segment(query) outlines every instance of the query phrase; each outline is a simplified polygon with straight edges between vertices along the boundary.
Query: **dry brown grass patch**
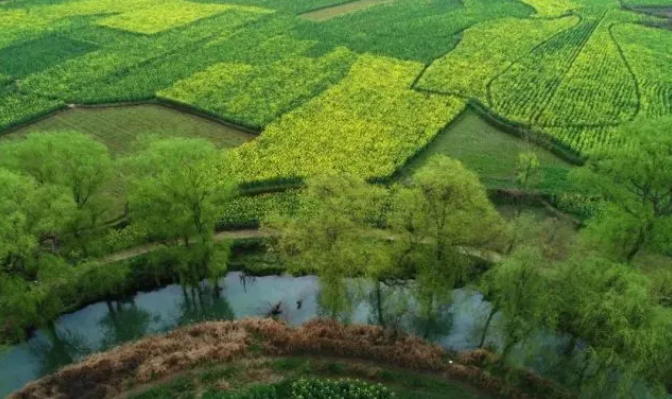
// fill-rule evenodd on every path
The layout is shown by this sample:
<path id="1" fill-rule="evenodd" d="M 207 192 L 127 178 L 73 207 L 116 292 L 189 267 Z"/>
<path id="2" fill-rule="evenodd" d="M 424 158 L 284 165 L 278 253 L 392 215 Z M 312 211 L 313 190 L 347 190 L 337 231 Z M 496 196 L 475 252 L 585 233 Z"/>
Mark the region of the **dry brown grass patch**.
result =
<path id="1" fill-rule="evenodd" d="M 510 387 L 500 378 L 489 373 L 482 366 L 496 361 L 496 356 L 486 351 L 477 351 L 461 355 L 457 363 L 449 363 L 448 352 L 437 346 L 408 335 L 402 335 L 393 341 L 381 327 L 354 325 L 347 326 L 328 320 L 316 320 L 294 329 L 283 323 L 269 319 L 245 319 L 239 321 L 209 322 L 176 330 L 168 334 L 148 337 L 103 353 L 90 356 L 80 363 L 69 366 L 51 375 L 28 384 L 21 390 L 11 395 L 9 399 L 104 399 L 116 396 L 130 388 L 206 365 L 226 363 L 245 357 L 253 364 L 256 356 L 263 355 L 294 355 L 301 354 L 328 355 L 375 361 L 380 364 L 396 365 L 408 369 L 431 371 L 469 382 L 492 393 L 506 392 L 510 398 L 531 398 L 519 389 Z M 527 373 L 521 382 L 527 387 L 534 387 L 533 392 L 548 392 L 553 389 L 553 384 Z M 258 380 L 272 380 L 274 375 L 263 363 L 247 369 Z"/>

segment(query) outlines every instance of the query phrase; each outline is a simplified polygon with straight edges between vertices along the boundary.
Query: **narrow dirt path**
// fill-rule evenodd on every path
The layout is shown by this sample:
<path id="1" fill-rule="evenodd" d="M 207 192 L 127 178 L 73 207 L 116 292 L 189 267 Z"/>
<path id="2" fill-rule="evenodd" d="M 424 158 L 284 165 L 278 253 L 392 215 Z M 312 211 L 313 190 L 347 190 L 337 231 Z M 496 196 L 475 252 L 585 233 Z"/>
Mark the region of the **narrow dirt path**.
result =
<path id="1" fill-rule="evenodd" d="M 130 259 L 136 257 L 152 252 L 165 245 L 162 243 L 150 243 L 123 250 L 106 256 L 100 259 L 103 264 L 112 263 Z M 239 230 L 218 232 L 214 236 L 214 241 L 219 242 L 228 239 L 247 239 L 268 237 L 273 236 L 273 232 L 265 230 L 255 229 L 245 229 Z M 493 263 L 498 263 L 505 259 L 503 255 L 493 250 L 465 247 L 459 247 L 459 251 L 466 255 L 484 260 Z M 387 236 L 386 239 L 391 240 L 395 240 L 395 236 Z M 178 244 L 183 246 L 183 243 Z"/>
<path id="2" fill-rule="evenodd" d="M 106 256 L 100 259 L 103 264 L 105 264 L 126 260 L 146 254 L 161 248 L 165 244 L 161 243 L 150 243 L 123 250 Z M 257 229 L 244 229 L 246 230 L 226 231 L 215 233 L 214 240 L 218 242 L 227 239 L 244 239 L 266 237 L 273 235 L 269 232 L 267 232 Z M 184 245 L 181 242 L 180 245 Z"/>

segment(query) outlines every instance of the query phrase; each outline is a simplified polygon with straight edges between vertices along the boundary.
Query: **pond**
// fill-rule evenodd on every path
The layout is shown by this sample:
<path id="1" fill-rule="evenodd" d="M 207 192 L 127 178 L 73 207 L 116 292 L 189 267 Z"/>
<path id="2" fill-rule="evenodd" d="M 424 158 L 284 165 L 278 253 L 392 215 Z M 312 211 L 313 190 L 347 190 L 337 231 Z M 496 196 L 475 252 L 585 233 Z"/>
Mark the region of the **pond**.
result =
<path id="1" fill-rule="evenodd" d="M 38 330 L 27 342 L 12 347 L 0 356 L 0 397 L 4 397 L 29 381 L 54 371 L 91 353 L 104 350 L 147 335 L 167 331 L 181 325 L 208 320 L 227 320 L 253 316 L 267 316 L 274 313 L 291 325 L 299 325 L 322 314 L 318 299 L 320 287 L 317 278 L 312 276 L 298 277 L 283 276 L 249 277 L 237 272 L 228 274 L 221 282 L 222 290 L 220 295 L 216 295 L 204 284 L 200 294 L 190 290 L 186 292 L 178 285 L 172 285 L 149 292 L 142 292 L 115 303 L 100 302 L 63 316 L 56 321 L 53 329 Z M 402 324 L 405 328 L 450 348 L 461 349 L 473 347 L 479 337 L 474 332 L 489 310 L 489 306 L 479 294 L 456 290 L 452 305 L 441 310 L 438 317 L 430 322 L 414 317 L 407 318 Z M 344 317 L 347 322 L 366 323 L 377 321 L 370 299 L 370 288 L 356 280 L 349 280 L 355 305 Z M 408 296 L 397 289 L 387 291 L 392 306 L 397 306 L 397 301 Z"/>

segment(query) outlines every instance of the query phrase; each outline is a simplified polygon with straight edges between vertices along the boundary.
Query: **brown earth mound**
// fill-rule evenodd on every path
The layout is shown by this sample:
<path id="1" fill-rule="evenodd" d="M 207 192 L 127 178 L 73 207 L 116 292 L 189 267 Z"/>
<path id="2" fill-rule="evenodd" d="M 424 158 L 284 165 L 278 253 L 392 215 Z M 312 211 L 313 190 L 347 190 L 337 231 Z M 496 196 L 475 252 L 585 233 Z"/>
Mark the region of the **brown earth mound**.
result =
<path id="1" fill-rule="evenodd" d="M 527 392 L 537 392 L 534 396 L 521 389 L 507 385 L 504 380 L 484 370 L 483 366 L 496 362 L 496 356 L 486 351 L 469 352 L 452 361 L 444 349 L 408 335 L 392 336 L 380 327 L 355 325 L 345 326 L 333 321 L 317 320 L 296 328 L 289 327 L 283 323 L 269 319 L 245 319 L 240 321 L 210 322 L 179 329 L 167 334 L 149 337 L 106 352 L 90 356 L 80 363 L 69 366 L 53 374 L 31 383 L 8 398 L 15 399 L 101 399 L 113 397 L 135 386 L 201 366 L 227 362 L 246 357 L 269 355 L 315 354 L 355 358 L 422 371 L 431 371 L 469 382 L 494 393 L 503 393 L 512 398 L 559 397 L 555 386 L 528 373 L 523 373 L 520 382 Z"/>

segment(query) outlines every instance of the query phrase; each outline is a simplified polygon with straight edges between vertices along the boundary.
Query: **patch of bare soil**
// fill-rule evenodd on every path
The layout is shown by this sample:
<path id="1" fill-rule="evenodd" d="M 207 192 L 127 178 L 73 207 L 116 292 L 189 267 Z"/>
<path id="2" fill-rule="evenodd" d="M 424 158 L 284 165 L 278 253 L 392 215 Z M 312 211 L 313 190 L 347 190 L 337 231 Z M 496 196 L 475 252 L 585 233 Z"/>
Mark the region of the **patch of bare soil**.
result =
<path id="1" fill-rule="evenodd" d="M 320 9 L 303 14 L 300 16 L 306 19 L 317 22 L 325 21 L 339 16 L 356 12 L 372 7 L 390 3 L 395 0 L 358 0 L 355 1 L 335 6 Z"/>

